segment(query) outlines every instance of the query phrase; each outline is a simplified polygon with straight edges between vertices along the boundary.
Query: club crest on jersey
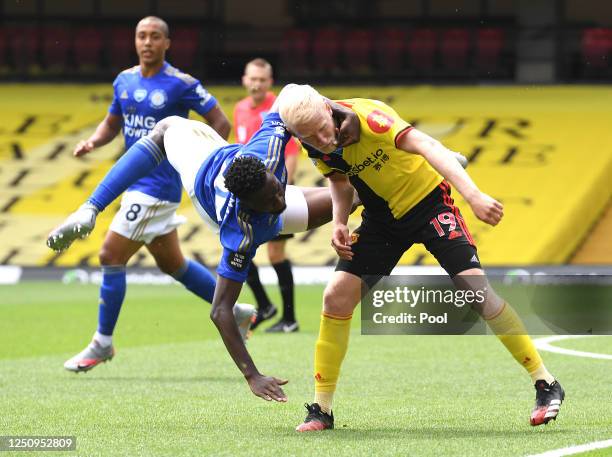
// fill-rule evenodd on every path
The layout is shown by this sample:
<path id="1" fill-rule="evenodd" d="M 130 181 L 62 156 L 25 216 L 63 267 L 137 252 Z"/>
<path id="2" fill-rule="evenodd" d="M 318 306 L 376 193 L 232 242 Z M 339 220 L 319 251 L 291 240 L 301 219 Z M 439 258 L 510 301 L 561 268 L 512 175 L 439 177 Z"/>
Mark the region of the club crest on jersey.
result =
<path id="1" fill-rule="evenodd" d="M 368 115 L 367 120 L 368 125 L 373 132 L 381 134 L 386 132 L 390 129 L 394 122 L 393 118 L 387 114 L 379 110 L 374 110 Z"/>
<path id="2" fill-rule="evenodd" d="M 165 91 L 161 89 L 155 89 L 151 94 L 149 98 L 151 107 L 155 109 L 159 109 L 163 108 L 166 104 L 167 100 L 167 96 Z"/>
<path id="3" fill-rule="evenodd" d="M 136 101 L 137 102 L 141 102 L 146 98 L 147 94 L 148 93 L 146 89 L 136 89 L 134 92 L 134 98 Z"/>

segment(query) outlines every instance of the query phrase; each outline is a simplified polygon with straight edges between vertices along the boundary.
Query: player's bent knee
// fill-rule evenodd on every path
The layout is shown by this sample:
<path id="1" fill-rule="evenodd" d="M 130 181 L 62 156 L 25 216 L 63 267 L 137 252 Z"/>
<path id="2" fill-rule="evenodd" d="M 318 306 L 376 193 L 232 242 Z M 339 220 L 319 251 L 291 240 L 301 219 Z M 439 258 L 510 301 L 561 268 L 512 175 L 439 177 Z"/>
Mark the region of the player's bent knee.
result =
<path id="1" fill-rule="evenodd" d="M 169 275 L 173 275 L 177 271 L 179 270 L 184 262 L 178 262 L 176 261 L 172 262 L 165 260 L 160 260 L 156 259 L 156 264 L 161 272 Z"/>
<path id="2" fill-rule="evenodd" d="M 325 313 L 335 316 L 343 317 L 351 315 L 354 309 L 356 304 L 354 303 L 345 295 L 333 290 L 326 290 L 323 297 L 323 309 Z"/>
<path id="3" fill-rule="evenodd" d="M 337 316 L 350 316 L 360 299 L 361 287 L 361 281 L 358 277 L 342 272 L 336 272 L 334 276 L 326 288 L 323 295 L 323 309 L 326 313 Z"/>
<path id="4" fill-rule="evenodd" d="M 104 244 L 100 250 L 98 256 L 100 264 L 104 266 L 117 265 L 123 265 L 127 262 L 123 259 L 124 255 L 122 253 L 118 252 L 105 244 Z"/>
<path id="5" fill-rule="evenodd" d="M 503 306 L 504 300 L 498 296 L 494 289 L 490 285 L 487 277 L 482 269 L 478 268 L 473 268 L 462 271 L 453 277 L 453 282 L 458 289 L 469 290 L 473 291 L 478 294 L 484 293 L 485 301 L 475 302 L 471 305 L 473 309 L 486 319 L 499 313 Z"/>

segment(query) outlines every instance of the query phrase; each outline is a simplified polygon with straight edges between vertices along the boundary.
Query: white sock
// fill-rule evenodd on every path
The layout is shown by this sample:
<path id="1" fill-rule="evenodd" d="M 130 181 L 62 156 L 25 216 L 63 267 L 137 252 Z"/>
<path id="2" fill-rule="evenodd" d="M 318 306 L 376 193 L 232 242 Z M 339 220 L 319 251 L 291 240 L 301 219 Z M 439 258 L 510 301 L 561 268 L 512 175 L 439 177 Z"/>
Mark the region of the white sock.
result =
<path id="1" fill-rule="evenodd" d="M 103 347 L 107 347 L 111 345 L 112 343 L 112 336 L 108 335 L 104 335 L 96 331 L 93 337 L 93 339 L 97 342 Z"/>

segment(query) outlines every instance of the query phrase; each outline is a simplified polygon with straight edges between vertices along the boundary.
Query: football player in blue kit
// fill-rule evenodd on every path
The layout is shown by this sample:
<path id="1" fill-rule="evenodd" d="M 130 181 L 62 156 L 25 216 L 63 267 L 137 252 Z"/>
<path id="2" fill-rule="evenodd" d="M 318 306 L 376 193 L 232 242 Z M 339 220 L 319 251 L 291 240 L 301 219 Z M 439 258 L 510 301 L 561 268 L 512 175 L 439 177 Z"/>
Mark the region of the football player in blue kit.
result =
<path id="1" fill-rule="evenodd" d="M 202 265 L 194 261 L 185 259 L 180 248 L 176 229 L 185 220 L 176 214 L 182 194 L 180 177 L 167 160 L 163 160 L 158 167 L 131 185 L 123 197 L 120 210 L 113 219 L 99 254 L 103 275 L 100 293 L 98 327 L 90 344 L 81 352 L 64 363 L 64 368 L 75 372 L 86 371 L 113 357 L 112 336 L 126 292 L 126 265 L 130 258 L 145 245 L 162 271 L 172 276 L 189 290 L 208 302 L 212 302 L 215 284 L 214 276 Z M 78 158 L 110 142 L 123 129 L 126 149 L 148 134 L 159 120 L 174 115 L 186 118 L 190 110 L 197 112 L 225 139 L 229 134 L 230 124 L 214 97 L 206 91 L 198 80 L 178 70 L 165 61 L 165 54 L 170 45 L 168 25 L 161 18 L 147 17 L 138 22 L 135 32 L 135 46 L 139 59 L 139 64 L 120 73 L 113 82 L 114 96 L 107 115 L 88 139 L 80 142 L 73 152 Z M 249 305 L 237 305 L 236 311 L 243 333 L 247 332 L 253 310 Z"/>
<path id="2" fill-rule="evenodd" d="M 332 203 L 329 188 L 303 188 L 287 185 L 287 173 L 284 160 L 284 149 L 291 136 L 282 122 L 275 104 L 264 119 L 260 129 L 247 144 L 229 144 L 206 124 L 173 116 L 159 122 L 150 134 L 136 142 L 113 167 L 84 204 L 48 235 L 47 245 L 57 251 L 66 250 L 75 239 L 88 235 L 94 228 L 96 216 L 135 181 L 148 174 L 166 159 L 179 174 L 183 185 L 200 216 L 219 237 L 223 250 L 217 269 L 217 280 L 211 313 L 211 317 L 220 332 L 227 349 L 255 395 L 267 400 L 287 401 L 281 386 L 288 381 L 262 375 L 257 369 L 242 340 L 232 311 L 248 273 L 250 262 L 259 246 L 280 234 L 302 232 L 319 226 L 330 221 L 332 217 Z M 328 100 L 333 111 L 337 126 L 335 142 L 343 147 L 359 140 L 360 122 L 353 112 Z"/>

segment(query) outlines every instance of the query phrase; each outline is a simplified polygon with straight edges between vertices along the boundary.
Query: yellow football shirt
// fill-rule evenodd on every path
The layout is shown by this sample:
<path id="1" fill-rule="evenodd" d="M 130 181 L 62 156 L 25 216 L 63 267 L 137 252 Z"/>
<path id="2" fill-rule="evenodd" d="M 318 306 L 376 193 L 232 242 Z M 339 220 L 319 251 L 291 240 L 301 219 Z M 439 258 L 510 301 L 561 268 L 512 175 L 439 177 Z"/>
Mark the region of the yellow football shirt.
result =
<path id="1" fill-rule="evenodd" d="M 411 126 L 398 115 L 392 108 L 380 101 L 367 99 L 349 99 L 336 101 L 353 110 L 359 117 L 361 128 L 360 142 L 327 154 L 322 153 L 307 145 L 303 145 L 319 171 L 326 176 L 336 172 L 346 174 L 358 193 L 368 213 L 373 216 L 398 219 L 403 216 L 444 180 L 422 156 L 401 150 L 396 147 L 397 139 L 410 130 Z"/>

